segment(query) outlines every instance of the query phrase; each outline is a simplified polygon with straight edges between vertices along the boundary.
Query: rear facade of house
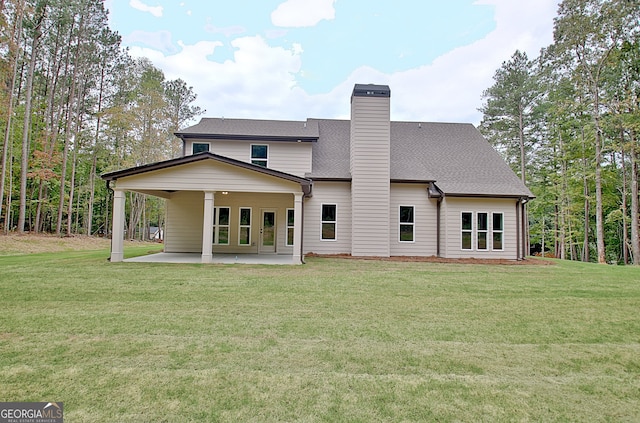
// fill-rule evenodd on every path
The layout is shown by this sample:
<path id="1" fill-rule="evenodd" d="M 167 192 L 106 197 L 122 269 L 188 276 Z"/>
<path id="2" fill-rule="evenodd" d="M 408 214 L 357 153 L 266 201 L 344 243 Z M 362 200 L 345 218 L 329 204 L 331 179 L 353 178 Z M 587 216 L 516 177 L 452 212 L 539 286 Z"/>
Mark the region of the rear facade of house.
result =
<path id="1" fill-rule="evenodd" d="M 300 263 L 305 254 L 348 254 L 354 256 L 436 256 L 448 258 L 485 258 L 518 260 L 525 257 L 525 204 L 534 196 L 471 124 L 390 121 L 391 92 L 388 86 L 357 84 L 351 94 L 351 120 L 311 119 L 296 121 L 204 118 L 199 123 L 176 134 L 183 142 L 183 157 L 102 175 L 114 190 L 114 235 L 124 226 L 124 192 L 134 191 L 166 198 L 165 252 L 201 253 L 203 263 L 217 253 L 286 254 L 292 256 L 292 263 Z M 121 238 L 113 236 L 111 261 L 122 260 Z"/>

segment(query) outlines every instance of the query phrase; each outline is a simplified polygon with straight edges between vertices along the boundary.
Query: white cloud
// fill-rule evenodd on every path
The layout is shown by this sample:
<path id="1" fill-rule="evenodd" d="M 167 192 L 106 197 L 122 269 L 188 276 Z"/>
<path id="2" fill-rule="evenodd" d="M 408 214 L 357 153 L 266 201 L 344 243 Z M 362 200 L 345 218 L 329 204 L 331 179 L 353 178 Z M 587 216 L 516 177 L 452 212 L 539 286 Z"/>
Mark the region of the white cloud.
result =
<path id="1" fill-rule="evenodd" d="M 358 68 L 346 81 L 347 88 L 355 83 L 370 83 L 389 84 L 392 92 L 391 96 L 392 118 L 398 120 L 417 120 L 467 122 L 478 124 L 482 114 L 477 110 L 482 104 L 482 92 L 492 85 L 494 72 L 518 50 L 526 52 L 530 59 L 536 58 L 541 48 L 546 47 L 552 43 L 553 19 L 556 15 L 558 0 L 539 0 L 514 2 L 510 0 L 478 0 L 478 4 L 493 5 L 495 9 L 496 28 L 484 38 L 469 45 L 455 49 L 438 58 L 431 64 L 417 68 L 388 75 L 377 72 L 369 68 Z"/>
<path id="2" fill-rule="evenodd" d="M 231 46 L 235 49 L 233 58 L 222 62 L 212 60 L 211 55 L 224 44 L 218 41 L 202 41 L 192 45 L 179 44 L 182 50 L 172 55 L 164 48 L 164 54 L 156 50 L 131 47 L 131 55 L 149 57 L 155 65 L 162 69 L 168 79 L 183 78 L 198 95 L 197 104 L 207 109 L 206 116 L 217 116 L 276 119 L 334 118 L 349 119 L 350 93 L 355 83 L 389 84 L 391 88 L 391 113 L 394 120 L 438 121 L 479 123 L 481 115 L 477 110 L 481 105 L 481 93 L 491 85 L 494 72 L 518 49 L 527 53 L 531 59 L 537 57 L 540 49 L 552 43 L 553 19 L 556 15 L 558 0 L 478 0 L 478 4 L 495 6 L 496 29 L 482 39 L 444 54 L 430 64 L 400 72 L 386 74 L 369 67 L 357 68 L 347 79 L 327 93 L 316 95 L 309 95 L 297 85 L 297 78 L 301 77 L 301 64 L 302 45 L 294 44 L 289 48 L 273 47 L 261 36 L 241 37 L 232 41 Z"/>
<path id="3" fill-rule="evenodd" d="M 331 20 L 335 18 L 335 10 L 334 6 L 335 0 L 288 0 L 279 5 L 276 10 L 272 12 L 271 17 L 272 22 L 275 26 L 282 27 L 311 27 L 316 25 L 323 20 Z"/>
<path id="4" fill-rule="evenodd" d="M 123 37 L 123 41 L 127 44 L 131 44 L 140 43 L 159 51 L 170 54 L 175 52 L 176 49 L 172 41 L 172 35 L 170 31 L 147 32 L 137 30 Z"/>
<path id="5" fill-rule="evenodd" d="M 291 98 L 298 96 L 295 78 L 301 67 L 300 46 L 294 46 L 291 50 L 280 47 L 270 47 L 261 36 L 235 38 L 230 44 L 236 49 L 232 60 L 227 60 L 221 63 L 212 61 L 210 57 L 224 43 L 217 41 L 202 41 L 192 45 L 179 43 L 183 50 L 174 55 L 165 55 L 155 50 L 131 47 L 130 55 L 150 58 L 154 64 L 163 70 L 167 79 L 181 78 L 193 87 L 198 96 L 197 104 L 206 107 L 208 116 L 247 117 L 258 118 L 286 118 L 289 108 L 297 108 L 299 103 Z"/>
<path id="6" fill-rule="evenodd" d="M 147 12 L 151 14 L 155 17 L 162 17 L 163 13 L 163 6 L 150 6 L 146 4 L 139 0 L 130 0 L 129 5 L 133 8 L 140 11 Z"/>

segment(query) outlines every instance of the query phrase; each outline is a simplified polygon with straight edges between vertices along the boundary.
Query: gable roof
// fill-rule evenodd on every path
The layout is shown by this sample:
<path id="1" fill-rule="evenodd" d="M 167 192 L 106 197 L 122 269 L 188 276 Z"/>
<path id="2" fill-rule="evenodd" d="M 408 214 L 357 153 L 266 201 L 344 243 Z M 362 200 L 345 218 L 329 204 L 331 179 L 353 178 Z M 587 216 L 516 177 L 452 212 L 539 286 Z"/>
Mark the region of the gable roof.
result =
<path id="1" fill-rule="evenodd" d="M 197 154 L 182 157 L 130 168 L 111 172 L 101 175 L 102 180 L 113 181 L 121 178 L 174 167 L 205 160 L 211 160 L 220 162 L 279 178 L 293 182 L 300 183 L 306 195 L 311 192 L 311 180 L 297 176 L 245 162 L 207 152 L 202 152 Z"/>
<path id="2" fill-rule="evenodd" d="M 175 133 L 179 138 L 219 139 L 244 140 L 308 142 L 317 141 L 319 136 L 317 123 L 308 121 L 291 121 L 217 118 L 202 118 L 198 124 Z"/>

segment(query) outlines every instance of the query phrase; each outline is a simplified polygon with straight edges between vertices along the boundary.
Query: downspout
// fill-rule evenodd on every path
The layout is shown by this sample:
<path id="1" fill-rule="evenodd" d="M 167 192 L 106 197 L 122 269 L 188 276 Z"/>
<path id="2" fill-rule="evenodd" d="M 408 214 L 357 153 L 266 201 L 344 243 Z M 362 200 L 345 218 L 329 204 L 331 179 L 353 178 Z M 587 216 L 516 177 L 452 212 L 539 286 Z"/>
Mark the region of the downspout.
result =
<path id="1" fill-rule="evenodd" d="M 436 226 L 437 224 L 436 233 L 436 241 L 437 245 L 436 256 L 441 258 L 441 204 L 443 200 L 442 196 L 437 199 L 437 219 Z"/>
<path id="2" fill-rule="evenodd" d="M 521 260 L 521 256 L 520 252 L 521 248 L 521 243 L 520 238 L 521 232 L 520 205 L 520 200 L 518 200 L 515 205 L 516 219 L 516 258 L 517 260 Z"/>
<path id="3" fill-rule="evenodd" d="M 303 192 L 301 207 L 301 232 L 300 253 L 300 259 L 302 264 L 306 264 L 304 257 L 303 251 L 304 251 L 303 247 L 304 241 L 304 201 L 307 195 Z"/>

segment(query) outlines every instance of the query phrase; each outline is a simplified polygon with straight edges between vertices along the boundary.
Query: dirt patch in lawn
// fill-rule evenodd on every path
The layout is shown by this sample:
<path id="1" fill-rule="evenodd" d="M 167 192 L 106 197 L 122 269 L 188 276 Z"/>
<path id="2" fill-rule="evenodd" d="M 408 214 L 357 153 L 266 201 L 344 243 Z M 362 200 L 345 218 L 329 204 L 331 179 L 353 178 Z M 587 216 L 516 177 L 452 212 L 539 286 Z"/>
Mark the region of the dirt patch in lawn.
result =
<path id="1" fill-rule="evenodd" d="M 14 255 L 40 253 L 70 251 L 93 250 L 109 249 L 110 245 L 110 239 L 106 238 L 87 236 L 83 235 L 63 236 L 59 236 L 44 234 L 35 234 L 31 233 L 19 234 L 12 233 L 10 234 L 0 234 L 0 255 Z M 141 245 L 142 243 L 131 241 L 127 241 L 137 245 Z"/>
<path id="2" fill-rule="evenodd" d="M 428 257 L 416 256 L 403 256 L 381 257 L 354 257 L 348 254 L 319 254 L 312 253 L 304 255 L 307 257 L 312 257 L 335 258 L 361 260 L 391 261 L 402 262 L 417 262 L 440 263 L 475 264 L 502 265 L 541 265 L 546 266 L 555 264 L 553 261 L 536 258 L 529 258 L 525 260 L 487 259 L 470 258 L 458 259 L 444 258 L 432 256 Z"/>

